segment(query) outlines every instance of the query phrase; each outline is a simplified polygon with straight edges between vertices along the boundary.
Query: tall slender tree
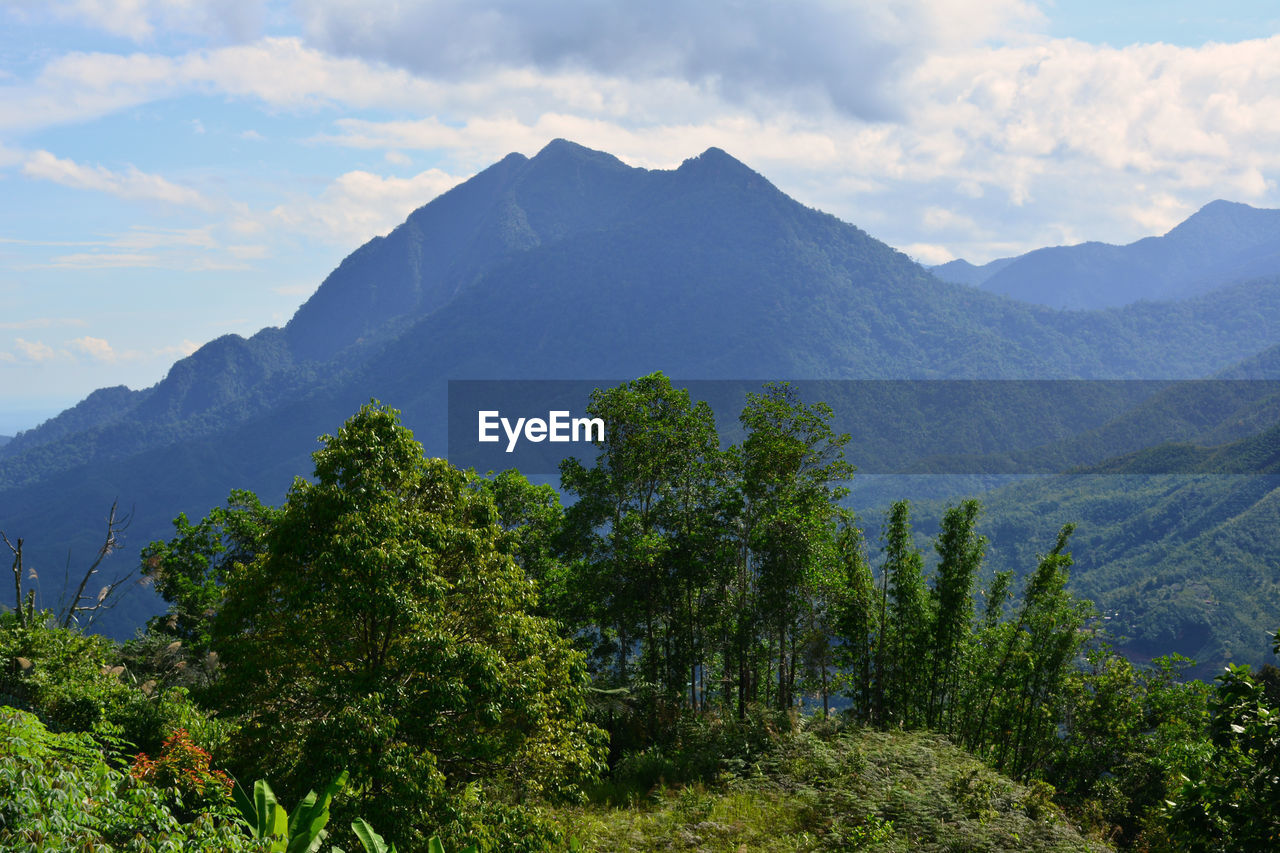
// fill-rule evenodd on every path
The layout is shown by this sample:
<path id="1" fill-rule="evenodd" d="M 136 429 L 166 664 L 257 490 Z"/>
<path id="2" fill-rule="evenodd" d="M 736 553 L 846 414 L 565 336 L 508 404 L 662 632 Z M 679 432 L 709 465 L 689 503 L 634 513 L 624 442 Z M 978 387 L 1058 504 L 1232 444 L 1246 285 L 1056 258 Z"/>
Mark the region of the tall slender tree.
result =
<path id="1" fill-rule="evenodd" d="M 779 709 L 793 706 L 798 662 L 799 630 L 815 562 L 828 553 L 839 501 L 848 491 L 844 484 L 855 471 L 843 453 L 850 436 L 836 433 L 831 425 L 832 411 L 825 403 L 805 404 L 791 385 L 774 383 L 766 385 L 762 393 L 749 395 L 740 420 L 747 433 L 741 448 L 742 486 L 749 547 L 760 594 L 757 599 L 759 618 L 770 629 L 777 690 L 772 694 Z"/>
<path id="2" fill-rule="evenodd" d="M 888 512 L 883 544 L 884 560 L 882 571 L 886 578 L 888 597 L 887 622 L 881 629 L 881 642 L 884 646 L 882 678 L 886 680 L 883 723 L 910 727 L 923 723 L 927 687 L 930 623 L 929 602 L 923 576 L 923 558 L 914 544 L 910 522 L 910 503 L 902 500 L 893 504 Z"/>
<path id="3" fill-rule="evenodd" d="M 939 558 L 933 590 L 934 609 L 932 650 L 933 662 L 928 707 L 927 722 L 930 727 L 950 729 L 954 724 L 960 680 L 960 664 L 973 630 L 973 583 L 984 558 L 986 539 L 976 534 L 976 522 L 981 509 L 978 501 L 970 499 L 946 510 L 935 545 Z"/>

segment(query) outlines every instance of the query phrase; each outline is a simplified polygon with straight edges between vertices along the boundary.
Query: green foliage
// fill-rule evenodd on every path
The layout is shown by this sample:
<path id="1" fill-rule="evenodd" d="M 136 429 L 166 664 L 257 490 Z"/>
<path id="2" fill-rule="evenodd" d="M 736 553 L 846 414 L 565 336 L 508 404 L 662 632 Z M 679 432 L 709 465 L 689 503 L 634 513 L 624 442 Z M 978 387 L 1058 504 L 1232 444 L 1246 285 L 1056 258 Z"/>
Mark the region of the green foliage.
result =
<path id="1" fill-rule="evenodd" d="M 28 624 L 20 626 L 12 614 L 0 614 L 0 696 L 5 702 L 34 712 L 47 724 L 56 730 L 88 732 L 111 739 L 123 739 L 142 751 L 156 753 L 174 729 L 186 729 L 203 748 L 216 750 L 225 744 L 232 725 L 216 719 L 195 705 L 186 688 L 163 688 L 150 679 L 140 682 L 127 666 L 120 664 L 118 650 L 107 638 L 57 626 L 51 614 L 39 614 Z"/>
<path id="2" fill-rule="evenodd" d="M 1273 571 L 1280 560 L 1280 540 L 1274 534 L 1280 519 L 1276 477 L 1207 473 L 1151 475 L 1104 473 L 1055 477 L 1005 488 L 985 496 L 988 517 L 994 520 L 989 562 L 995 570 L 1017 570 L 1033 561 L 1036 538 L 1045 525 L 1078 522 L 1071 590 L 1095 602 L 1106 616 L 1119 653 L 1140 661 L 1176 653 L 1197 661 L 1187 675 L 1211 682 L 1228 662 L 1257 665 L 1273 661 L 1265 635 L 1273 629 L 1280 602 L 1280 584 Z"/>
<path id="3" fill-rule="evenodd" d="M 912 542 L 909 501 L 894 502 L 889 511 L 883 539 L 882 596 L 879 643 L 875 679 L 879 685 L 872 719 L 883 725 L 920 725 L 925 708 L 924 691 L 927 685 L 928 649 L 930 629 L 929 601 L 923 575 L 923 558 Z M 886 595 L 888 604 L 882 603 Z"/>
<path id="4" fill-rule="evenodd" d="M 353 832 L 361 843 L 367 853 L 397 853 L 394 843 L 388 846 L 382 836 L 375 831 L 369 823 L 362 818 L 357 818 L 351 825 Z M 428 843 L 429 850 L 433 850 L 443 847 L 437 836 L 432 836 Z"/>
<path id="5" fill-rule="evenodd" d="M 983 561 L 986 539 L 977 535 L 975 527 L 981 507 L 978 501 L 970 499 L 946 511 L 936 545 L 939 556 L 933 592 L 932 688 L 928 703 L 928 725 L 934 729 L 955 726 L 957 708 L 960 704 L 962 657 L 968 651 L 973 625 L 973 583 Z"/>
<path id="6" fill-rule="evenodd" d="M 754 576 L 754 618 L 759 620 L 776 650 L 776 690 L 772 696 L 778 709 L 790 709 L 796 701 L 797 648 L 807 623 L 825 644 L 827 625 L 807 618 L 818 605 L 814 580 L 820 565 L 832 565 L 836 523 L 842 514 L 837 502 L 849 492 L 844 484 L 855 471 L 843 455 L 850 436 L 835 433 L 831 425 L 832 411 L 825 403 L 804 403 L 791 385 L 770 383 L 758 394 L 749 394 L 739 420 L 747 432 L 736 457 L 740 472 L 743 503 L 742 520 Z M 819 663 L 825 677 L 826 654 Z"/>
<path id="7" fill-rule="evenodd" d="M 344 770 L 328 784 L 319 797 L 313 789 L 299 803 L 292 812 L 288 814 L 265 779 L 255 781 L 252 799 L 237 784 L 233 791 L 234 801 L 253 839 L 268 842 L 271 853 L 317 853 L 328 834 L 325 829 L 330 817 L 329 809 L 334 796 L 347 784 L 348 773 Z"/>
<path id="8" fill-rule="evenodd" d="M 0 848 L 7 850 L 64 850 L 81 849 L 185 853 L 192 850 L 260 851 L 264 848 L 249 841 L 226 810 L 215 804 L 189 821 L 180 820 L 171 809 L 170 796 L 157 787 L 123 773 L 112 766 L 89 734 L 51 733 L 31 714 L 0 706 Z"/>
<path id="9" fill-rule="evenodd" d="M 1087 666 L 1070 677 L 1064 698 L 1065 729 L 1045 772 L 1058 788 L 1060 800 L 1094 824 L 1099 832 L 1112 833 L 1126 845 L 1141 843 L 1159 830 L 1151 819 L 1178 787 L 1181 775 L 1211 760 L 1207 731 L 1207 688 L 1203 683 L 1182 678 L 1191 661 L 1175 657 L 1156 660 L 1148 667 L 1138 668 L 1103 645 L 1088 652 Z"/>
<path id="10" fill-rule="evenodd" d="M 730 853 L 741 850 L 836 851 L 876 850 L 909 853 L 916 851 L 1104 851 L 1108 846 L 1082 839 L 1050 799 L 1045 785 L 1025 787 L 997 774 L 938 735 L 851 729 L 814 719 L 790 732 L 777 732 L 748 764 L 728 769 L 709 782 L 664 780 L 646 789 L 633 789 L 620 799 L 618 790 L 606 788 L 592 805 L 556 809 L 567 832 L 579 838 L 584 851 L 641 851 L 681 848 Z"/>
<path id="11" fill-rule="evenodd" d="M 853 473 L 842 452 L 848 437 L 834 434 L 829 407 L 804 403 L 789 385 L 772 385 L 748 397 L 740 419 L 746 435 L 740 445 L 721 451 L 711 410 L 658 373 L 595 394 L 587 412 L 609 423 L 595 466 L 589 470 L 573 459 L 561 466 L 562 486 L 578 499 L 566 514 L 567 583 L 582 604 L 568 624 L 593 639 L 595 671 L 610 684 L 628 685 L 649 704 L 634 725 L 660 729 L 659 716 L 678 704 L 746 715 L 749 703 L 764 702 L 787 711 L 810 684 L 827 699 L 835 659 L 829 640 L 839 582 L 832 574 L 842 481 Z M 646 739 L 624 735 L 614 748 Z"/>
<path id="12" fill-rule="evenodd" d="M 1205 763 L 1186 768 L 1183 786 L 1169 806 L 1168 819 L 1171 836 L 1186 850 L 1200 852 L 1273 850 L 1280 846 L 1280 708 L 1267 701 L 1264 688 L 1244 666 L 1231 666 L 1218 679 L 1210 700 L 1212 752 Z"/>
<path id="13" fill-rule="evenodd" d="M 251 491 L 234 490 L 224 507 L 214 508 L 206 518 L 193 525 L 183 513 L 173 520 L 176 537 L 167 541 L 155 541 L 142 550 L 141 559 L 144 574 L 151 579 L 156 590 L 170 605 L 168 615 L 151 620 L 150 630 L 175 637 L 198 654 L 210 648 L 210 624 L 221 603 L 227 574 L 234 566 L 251 561 L 261 548 L 264 535 L 279 512 L 263 505 Z"/>
<path id="14" fill-rule="evenodd" d="M 608 425 L 595 466 L 589 471 L 572 458 L 561 466 L 562 488 L 578 499 L 568 512 L 568 546 L 576 570 L 571 581 L 584 605 L 570 625 L 590 631 L 596 642 L 597 669 L 607 671 L 615 683 L 626 684 L 632 676 L 631 645 L 641 640 L 640 669 L 643 680 L 671 695 L 685 694 L 690 673 L 705 650 L 709 618 L 715 618 L 707 606 L 716 600 L 723 563 L 716 551 L 717 539 L 706 529 L 713 493 L 720 485 L 719 442 L 710 408 L 704 403 L 693 404 L 687 391 L 674 389 L 666 377 L 658 372 L 617 387 L 593 392 L 587 415 L 603 418 Z"/>
<path id="15" fill-rule="evenodd" d="M 412 849 L 426 844 L 423 827 L 456 824 L 464 834 L 473 828 L 467 815 L 501 812 L 502 790 L 514 798 L 569 796 L 600 767 L 600 732 L 584 721 L 586 677 L 582 658 L 558 637 L 551 622 L 535 615 L 536 589 L 513 559 L 493 503 L 475 478 L 438 459 L 427 460 L 394 411 L 370 404 L 363 408 L 315 453 L 315 483 L 299 479 L 265 533 L 256 559 L 231 566 L 212 634 L 225 669 L 218 693 L 224 710 L 244 717 L 235 745 L 240 759 L 281 782 L 284 792 L 299 795 L 307 779 L 328 777 L 350 767 L 352 796 L 336 808 L 366 817 Z M 465 806 L 467 784 L 484 779 L 497 786 L 490 804 Z"/>

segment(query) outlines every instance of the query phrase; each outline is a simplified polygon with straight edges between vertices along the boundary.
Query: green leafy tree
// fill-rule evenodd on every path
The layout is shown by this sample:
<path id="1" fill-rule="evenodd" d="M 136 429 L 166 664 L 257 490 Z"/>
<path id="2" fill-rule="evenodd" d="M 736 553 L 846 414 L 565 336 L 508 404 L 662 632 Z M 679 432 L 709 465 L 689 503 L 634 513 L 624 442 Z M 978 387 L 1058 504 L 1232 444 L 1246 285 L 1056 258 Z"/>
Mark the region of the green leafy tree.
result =
<path id="1" fill-rule="evenodd" d="M 1058 790 L 1060 801 L 1070 804 L 1077 813 L 1098 816 L 1103 833 L 1116 834 L 1125 847 L 1139 843 L 1139 836 L 1156 831 L 1155 816 L 1177 789 L 1181 774 L 1204 765 L 1210 759 L 1206 701 L 1209 688 L 1200 681 L 1185 679 L 1185 669 L 1193 662 L 1178 656 L 1157 659 L 1148 666 L 1138 668 L 1103 644 L 1089 651 L 1086 665 L 1067 678 L 1063 735 L 1059 738 L 1045 776 Z"/>
<path id="2" fill-rule="evenodd" d="M 923 721 L 928 684 L 929 601 L 923 578 L 923 559 L 912 538 L 909 501 L 903 500 L 894 503 L 889 510 L 883 535 L 882 598 L 887 596 L 887 605 L 882 602 L 880 635 L 877 656 L 881 692 L 877 698 L 877 719 L 881 724 L 915 726 Z"/>
<path id="3" fill-rule="evenodd" d="M 878 608 L 871 568 L 867 558 L 864 533 L 850 521 L 842 526 L 838 540 L 838 557 L 840 569 L 834 600 L 834 631 L 839 640 L 838 659 L 845 669 L 843 691 L 853 702 L 853 711 L 861 721 L 871 720 L 874 691 L 874 677 L 879 677 L 874 668 Z"/>
<path id="4" fill-rule="evenodd" d="M 255 770 L 280 781 L 286 795 L 298 796 L 309 782 L 350 768 L 352 798 L 346 808 L 371 820 L 411 850 L 426 846 L 425 828 L 459 820 L 463 791 L 472 783 L 492 785 L 520 797 L 571 794 L 601 766 L 601 733 L 583 720 L 587 685 L 584 662 L 555 631 L 554 623 L 536 615 L 537 589 L 510 554 L 493 501 L 474 477 L 438 459 L 423 459 L 422 449 L 391 409 L 369 403 L 315 452 L 315 482 L 297 479 L 252 561 L 232 565 L 212 634 L 224 666 L 220 698 L 225 709 L 242 717 L 238 754 L 256 759 Z"/>
<path id="5" fill-rule="evenodd" d="M 720 452 L 712 412 L 705 403 L 692 401 L 687 391 L 675 389 L 663 374 L 657 372 L 617 387 L 594 391 L 586 412 L 604 420 L 607 426 L 595 465 L 589 470 L 572 458 L 561 466 L 562 488 L 577 499 L 566 515 L 573 542 L 569 548 L 576 562 L 574 587 L 592 598 L 598 658 L 614 657 L 613 666 L 603 667 L 617 684 L 631 683 L 633 646 L 639 641 L 642 681 L 676 698 L 682 694 L 707 645 L 700 632 L 710 622 L 703 614 L 707 591 L 715 586 L 715 565 L 703 559 L 709 552 L 705 514 L 708 489 L 714 492 Z"/>
<path id="6" fill-rule="evenodd" d="M 226 797 L 185 821 L 174 813 L 171 796 L 156 786 L 122 772 L 88 733 L 52 732 L 32 714 L 0 706 L 0 828 L 0 850 L 113 850 L 143 853 L 185 853 L 192 850 L 261 851 L 265 848 L 247 838 L 232 814 Z"/>
<path id="7" fill-rule="evenodd" d="M 1267 700 L 1264 685 L 1250 673 L 1248 667 L 1232 665 L 1218 679 L 1210 701 L 1212 754 L 1202 765 L 1189 767 L 1179 794 L 1167 810 L 1171 835 L 1185 849 L 1197 853 L 1224 853 L 1228 851 L 1268 851 L 1280 849 L 1280 709 Z"/>
<path id="8" fill-rule="evenodd" d="M 975 526 L 982 507 L 977 500 L 970 499 L 946 510 L 936 544 L 939 558 L 933 592 L 934 607 L 932 652 L 933 662 L 928 709 L 929 727 L 950 729 L 955 724 L 961 690 L 962 664 L 968 655 L 973 628 L 973 584 L 984 558 L 986 539 L 976 534 Z"/>
<path id="9" fill-rule="evenodd" d="M 845 460 L 844 449 L 850 436 L 836 433 L 830 424 L 834 412 L 824 403 L 805 404 L 790 385 L 769 383 L 761 394 L 749 394 L 740 421 L 747 433 L 739 453 L 744 522 L 752 561 L 758 619 L 769 629 L 776 686 L 773 696 L 776 706 L 785 710 L 794 705 L 798 657 L 803 641 L 802 630 L 816 568 L 834 553 L 835 524 L 841 514 L 837 502 L 849 492 L 843 484 L 853 476 L 854 467 Z"/>
<path id="10" fill-rule="evenodd" d="M 152 619 L 149 630 L 181 639 L 189 651 L 196 653 L 207 651 L 210 643 L 210 628 L 213 617 L 221 605 L 227 575 L 234 565 L 250 562 L 262 549 L 265 535 L 279 513 L 276 509 L 263 505 L 254 493 L 246 490 L 233 490 L 225 507 L 216 507 L 200 522 L 192 524 L 184 513 L 173 520 L 176 535 L 172 539 L 155 541 L 143 549 L 141 556 L 143 574 L 151 579 L 156 590 L 170 605 L 168 614 Z"/>
<path id="11" fill-rule="evenodd" d="M 1060 531 L 1053 549 L 1039 560 L 1037 568 L 1027 580 L 1017 619 L 999 625 L 995 663 L 982 680 L 981 694 L 976 699 L 976 721 L 969 729 L 971 749 L 988 751 L 995 765 L 1018 778 L 1027 778 L 1040 770 L 1055 748 L 1067 681 L 1086 636 L 1084 626 L 1093 612 L 1091 603 L 1074 598 L 1065 588 L 1072 559 L 1066 549 L 1075 525 L 1067 524 Z"/>

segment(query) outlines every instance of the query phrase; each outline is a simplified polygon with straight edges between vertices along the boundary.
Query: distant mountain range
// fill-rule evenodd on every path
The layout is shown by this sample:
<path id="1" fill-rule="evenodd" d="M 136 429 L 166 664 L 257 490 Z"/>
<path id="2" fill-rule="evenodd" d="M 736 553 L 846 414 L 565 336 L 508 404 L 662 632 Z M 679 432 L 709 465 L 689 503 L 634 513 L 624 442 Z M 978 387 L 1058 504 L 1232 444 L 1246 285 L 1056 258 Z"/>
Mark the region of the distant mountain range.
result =
<path id="1" fill-rule="evenodd" d="M 960 259 L 932 268 L 935 275 L 946 281 L 968 284 L 1019 300 L 1063 309 L 1088 310 L 1123 306 L 1143 300 L 1172 300 L 1209 292 L 1225 284 L 1280 274 L 1280 210 L 1259 209 L 1243 204 L 1219 200 L 1210 203 L 1163 236 L 1146 238 L 1124 246 L 1095 242 L 1039 249 L 1020 256 L 998 259 L 978 267 Z"/>
<path id="2" fill-rule="evenodd" d="M 795 202 L 746 166 L 715 147 L 669 171 L 635 169 L 608 155 L 557 139 L 532 158 L 512 154 L 413 213 L 403 225 L 357 249 L 332 272 L 284 328 L 268 328 L 247 339 L 228 334 L 175 364 L 163 381 L 148 389 L 106 388 L 0 448 L 0 530 L 26 538 L 29 564 L 40 569 L 46 603 L 55 604 L 64 566 L 88 561 L 112 500 L 134 512 L 125 550 L 112 560 L 125 565 L 180 512 L 199 518 L 236 488 L 253 488 L 265 501 L 279 502 L 295 475 L 307 475 L 317 436 L 332 432 L 362 403 L 375 397 L 398 408 L 430 453 L 445 453 L 445 382 L 465 378 L 624 379 L 657 370 L 682 378 L 806 379 L 879 378 L 1198 378 L 1235 369 L 1263 379 L 1280 376 L 1279 358 L 1259 354 L 1280 343 L 1280 275 L 1244 280 L 1184 299 L 1085 312 L 1066 312 L 943 280 L 854 226 Z M 156 603 L 138 595 L 104 626 L 115 635 L 129 635 Z M 1149 443 L 1210 434 L 1198 426 L 1194 431 L 1139 433 Z M 1036 531 L 1037 547 L 1052 534 Z"/>

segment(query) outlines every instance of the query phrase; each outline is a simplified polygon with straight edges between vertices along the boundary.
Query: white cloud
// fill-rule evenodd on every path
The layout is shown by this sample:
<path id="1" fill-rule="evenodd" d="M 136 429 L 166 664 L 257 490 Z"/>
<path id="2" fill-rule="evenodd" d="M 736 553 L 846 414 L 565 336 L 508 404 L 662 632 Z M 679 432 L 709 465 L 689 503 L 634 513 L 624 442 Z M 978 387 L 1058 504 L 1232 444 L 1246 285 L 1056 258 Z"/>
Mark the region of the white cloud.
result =
<path id="1" fill-rule="evenodd" d="M 180 344 L 172 345 L 157 348 L 150 354 L 154 357 L 183 357 L 188 356 L 195 352 L 201 345 L 188 339 L 184 339 Z"/>
<path id="2" fill-rule="evenodd" d="M 270 247 L 263 245 L 230 245 L 226 247 L 227 253 L 232 257 L 238 260 L 259 260 L 270 256 Z"/>
<path id="3" fill-rule="evenodd" d="M 20 355 L 28 361 L 35 362 L 43 362 L 51 360 L 57 357 L 57 353 L 48 345 L 40 341 L 28 341 L 20 337 L 15 339 L 14 344 Z"/>
<path id="4" fill-rule="evenodd" d="M 405 219 L 411 212 L 458 183 L 461 179 L 437 169 L 430 169 L 409 178 L 385 177 L 365 171 L 352 171 L 339 176 L 316 198 L 300 198 L 274 208 L 270 213 L 271 220 L 292 229 L 305 232 L 342 245 L 357 245 L 375 235 L 386 233 Z"/>
<path id="5" fill-rule="evenodd" d="M 849 115 L 878 118 L 898 112 L 889 90 L 898 74 L 931 50 L 1016 35 L 1017 29 L 1041 18 L 1032 3 L 1021 0 L 1000 0 L 976 5 L 955 0 L 905 0 L 891 4 L 868 0 L 837 3 L 812 0 L 746 6 L 734 0 L 708 0 L 692 5 L 676 0 L 656 0 L 645 4 L 616 0 L 584 4 L 570 0 L 439 0 L 429 3 L 368 4 L 362 0 L 313 0 L 298 6 L 308 34 L 314 42 L 338 53 L 396 65 L 435 79 L 465 79 L 503 67 L 557 73 L 567 69 L 635 79 L 674 78 L 710 88 L 734 103 L 829 103 Z"/>
<path id="6" fill-rule="evenodd" d="M 0 144 L 0 168 L 6 168 L 17 165 L 23 162 L 27 155 L 23 152 L 18 151 Z"/>
<path id="7" fill-rule="evenodd" d="M 217 248 L 218 244 L 212 233 L 213 226 L 185 229 L 161 228 L 142 226 L 132 226 L 128 232 L 112 237 L 106 244 L 116 248 L 144 250 L 173 247 L 193 247 L 209 249 Z"/>
<path id="8" fill-rule="evenodd" d="M 11 5 L 30 15 L 39 10 L 60 20 L 75 23 L 136 41 L 145 41 L 154 38 L 159 30 L 193 33 L 223 38 L 246 39 L 260 29 L 265 10 L 265 0 L 40 0 L 36 2 L 19 0 Z"/>
<path id="9" fill-rule="evenodd" d="M 72 347 L 96 361 L 109 363 L 115 361 L 117 356 L 106 339 L 88 336 L 84 336 L 67 342 Z"/>
<path id="10" fill-rule="evenodd" d="M 210 203 L 197 191 L 175 184 L 160 176 L 143 172 L 131 165 L 122 172 L 113 171 L 99 165 L 83 165 L 68 159 L 59 158 L 48 151 L 39 150 L 29 156 L 23 166 L 23 173 L 29 177 L 51 181 L 72 188 L 104 192 L 127 200 L 156 201 L 170 204 L 208 208 Z"/>
<path id="11" fill-rule="evenodd" d="M 308 295 L 315 291 L 316 287 L 315 283 L 297 283 L 299 284 L 282 285 L 272 288 L 273 292 L 282 295 L 291 296 Z"/>
<path id="12" fill-rule="evenodd" d="M 161 259 L 156 255 L 136 253 L 94 253 L 77 253 L 57 256 L 51 259 L 47 266 L 58 268 L 83 269 L 138 268 L 163 266 Z"/>
<path id="13" fill-rule="evenodd" d="M 943 246 L 935 244 L 919 243 L 914 243 L 899 247 L 905 253 L 920 263 L 927 265 L 938 265 L 954 259 L 954 255 Z"/>
<path id="14" fill-rule="evenodd" d="M 177 55 L 80 53 L 55 58 L 33 80 L 0 84 L 0 128 L 21 130 L 92 118 L 149 101 L 195 93 L 247 100 L 270 111 L 333 110 L 339 114 L 332 131 L 311 141 L 376 150 L 392 165 L 405 166 L 406 152 L 431 151 L 441 171 L 400 179 L 351 170 L 318 195 L 263 202 L 257 210 L 217 202 L 227 232 L 256 245 L 281 227 L 347 245 L 389 228 L 452 182 L 515 149 L 530 155 L 557 136 L 609 151 L 634 165 L 668 168 L 712 145 L 726 149 L 808 204 L 831 210 L 895 244 L 936 246 L 971 260 L 1084 237 L 1120 241 L 1165 229 L 1216 195 L 1274 206 L 1280 172 L 1280 38 L 1192 48 L 1153 44 L 1114 48 L 1035 36 L 1035 7 L 1019 0 L 974 5 L 964 0 L 911 0 L 898 4 L 801 2 L 790 7 L 741 6 L 722 0 L 673 12 L 673 0 L 642 8 L 606 0 L 586 8 L 561 0 L 532 4 L 508 1 L 378 4 L 322 0 L 297 6 L 310 38 L 275 37 Z M 197 191 L 156 176 L 77 163 L 42 152 L 22 156 L 75 185 L 170 199 Z M 121 253 L 146 263 L 147 246 Z M 376 121 L 368 111 L 409 117 Z M 69 263 L 95 263 L 85 252 Z"/>

